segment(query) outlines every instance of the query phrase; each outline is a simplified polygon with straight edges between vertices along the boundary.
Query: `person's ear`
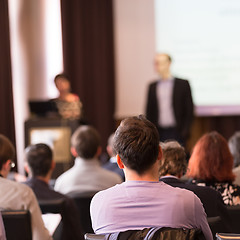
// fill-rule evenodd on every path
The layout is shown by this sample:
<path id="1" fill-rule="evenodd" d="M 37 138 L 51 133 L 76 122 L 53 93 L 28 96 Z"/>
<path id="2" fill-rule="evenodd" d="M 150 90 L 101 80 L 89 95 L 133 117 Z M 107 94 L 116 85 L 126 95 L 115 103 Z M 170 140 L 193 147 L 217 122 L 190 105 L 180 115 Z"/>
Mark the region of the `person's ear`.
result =
<path id="1" fill-rule="evenodd" d="M 71 147 L 71 152 L 74 157 L 77 157 L 78 155 L 75 148 L 73 147 Z"/>
<path id="2" fill-rule="evenodd" d="M 56 164 L 54 160 L 52 160 L 51 165 L 51 170 L 53 171 L 55 168 Z"/>
<path id="3" fill-rule="evenodd" d="M 101 155 L 102 151 L 102 147 L 100 145 L 97 149 L 96 156 L 99 157 Z"/>
<path id="4" fill-rule="evenodd" d="M 27 174 L 30 174 L 30 170 L 29 166 L 27 162 L 25 162 L 24 165 L 24 169 Z"/>
<path id="5" fill-rule="evenodd" d="M 119 155 L 118 154 L 116 155 L 117 163 L 119 168 L 122 169 L 124 168 L 124 164 L 123 164 L 121 159 Z"/>
<path id="6" fill-rule="evenodd" d="M 3 169 L 6 171 L 6 170 L 9 171 L 10 171 L 11 167 L 11 160 L 7 160 L 3 165 L 2 168 Z"/>
<path id="7" fill-rule="evenodd" d="M 159 144 L 159 151 L 157 160 L 161 160 L 163 155 L 161 146 Z"/>

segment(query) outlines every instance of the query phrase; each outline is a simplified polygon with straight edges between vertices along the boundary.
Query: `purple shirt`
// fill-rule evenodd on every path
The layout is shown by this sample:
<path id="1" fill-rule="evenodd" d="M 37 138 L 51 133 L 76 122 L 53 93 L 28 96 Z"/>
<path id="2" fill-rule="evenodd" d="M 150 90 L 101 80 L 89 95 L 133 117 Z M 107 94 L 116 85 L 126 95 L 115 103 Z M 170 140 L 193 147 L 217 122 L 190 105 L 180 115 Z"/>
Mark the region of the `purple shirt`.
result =
<path id="1" fill-rule="evenodd" d="M 206 240 L 212 240 L 212 234 L 208 225 L 205 212 L 201 202 L 197 196 L 192 192 L 184 189 L 174 188 L 162 182 L 132 181 L 128 181 L 100 192 L 95 195 L 91 203 L 90 209 L 93 228 L 96 234 L 106 234 L 116 232 L 153 227 L 191 228 L 198 228 L 202 230 L 205 236 Z"/>

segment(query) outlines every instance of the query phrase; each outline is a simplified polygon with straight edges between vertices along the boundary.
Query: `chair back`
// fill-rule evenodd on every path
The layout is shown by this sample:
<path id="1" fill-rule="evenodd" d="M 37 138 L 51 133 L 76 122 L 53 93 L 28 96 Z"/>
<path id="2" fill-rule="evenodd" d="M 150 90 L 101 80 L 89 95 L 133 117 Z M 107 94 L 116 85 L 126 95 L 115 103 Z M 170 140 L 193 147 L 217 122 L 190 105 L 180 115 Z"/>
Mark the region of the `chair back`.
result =
<path id="1" fill-rule="evenodd" d="M 64 208 L 64 201 L 66 200 L 62 199 L 58 199 L 56 200 L 38 200 L 39 205 L 41 210 L 43 214 L 48 213 L 59 213 L 61 214 L 63 212 Z"/>
<path id="2" fill-rule="evenodd" d="M 240 205 L 236 205 L 234 206 L 227 206 L 227 210 L 229 214 L 231 221 L 231 226 L 232 224 L 231 229 L 232 233 L 238 233 L 239 235 L 240 231 Z"/>
<path id="3" fill-rule="evenodd" d="M 41 210 L 43 214 L 51 213 L 56 214 L 61 214 L 62 219 L 53 234 L 53 239 L 56 240 L 60 240 L 67 239 L 67 237 L 65 231 L 65 226 L 63 220 L 65 212 L 64 213 L 64 208 L 65 200 L 63 199 L 58 199 L 54 200 L 50 199 L 52 200 L 38 200 L 39 205 Z"/>
<path id="4" fill-rule="evenodd" d="M 216 236 L 216 240 L 240 240 L 240 234 L 228 233 L 217 233 Z"/>
<path id="5" fill-rule="evenodd" d="M 225 227 L 220 216 L 215 216 L 217 217 L 208 217 L 207 220 L 213 236 L 214 239 L 216 235 L 216 233 L 225 231 Z"/>
<path id="6" fill-rule="evenodd" d="M 92 224 L 90 214 L 90 205 L 92 198 L 96 192 L 87 192 L 87 193 L 75 195 L 69 195 L 75 202 L 78 208 L 79 212 L 80 219 L 82 227 L 83 233 L 94 233 L 93 229 L 92 228 Z"/>
<path id="7" fill-rule="evenodd" d="M 31 216 L 29 210 L 3 210 L 2 212 L 1 210 L 4 225 L 5 229 L 6 235 L 7 240 L 32 240 L 32 239 Z"/>
<path id="8" fill-rule="evenodd" d="M 152 228 L 146 228 L 142 230 L 129 230 L 122 232 L 104 235 L 99 234 L 88 234 L 88 233 L 84 235 L 85 239 L 86 240 L 102 240 L 106 239 L 117 240 L 166 240 L 164 239 L 173 240 L 205 240 L 205 238 L 201 230 L 199 229 L 184 229 L 180 228 L 158 227 L 154 227 Z"/>

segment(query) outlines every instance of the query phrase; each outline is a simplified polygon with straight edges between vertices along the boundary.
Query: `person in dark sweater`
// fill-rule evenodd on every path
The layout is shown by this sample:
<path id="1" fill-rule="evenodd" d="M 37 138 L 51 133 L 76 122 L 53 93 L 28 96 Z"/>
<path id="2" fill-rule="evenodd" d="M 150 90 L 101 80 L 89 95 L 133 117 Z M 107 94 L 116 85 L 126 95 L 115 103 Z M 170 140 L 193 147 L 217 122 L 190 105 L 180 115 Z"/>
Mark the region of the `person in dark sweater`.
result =
<path id="1" fill-rule="evenodd" d="M 83 234 L 81 229 L 80 218 L 75 202 L 70 198 L 60 193 L 55 191 L 49 186 L 49 182 L 51 178 L 51 175 L 55 166 L 55 162 L 53 160 L 53 154 L 51 149 L 47 144 L 38 143 L 40 144 L 30 145 L 26 150 L 26 163 L 27 161 L 26 169 L 30 177 L 25 183 L 27 185 L 33 190 L 39 202 L 49 200 L 64 200 L 63 210 L 61 214 L 62 218 L 63 226 L 61 239 L 72 240 L 78 239 L 81 240 L 83 239 Z"/>
<path id="2" fill-rule="evenodd" d="M 160 174 L 160 181 L 164 182 L 174 187 L 184 188 L 193 192 L 198 196 L 202 203 L 204 207 L 207 217 L 213 217 L 220 216 L 223 221 L 224 226 L 226 231 L 230 231 L 231 227 L 229 221 L 230 221 L 228 213 L 225 205 L 223 201 L 220 193 L 208 187 L 197 186 L 197 185 L 185 182 L 180 178 L 186 173 L 187 169 L 187 164 L 185 151 L 183 147 L 176 141 L 167 141 L 160 143 L 163 152 L 163 156 L 160 163 L 159 176 Z"/>

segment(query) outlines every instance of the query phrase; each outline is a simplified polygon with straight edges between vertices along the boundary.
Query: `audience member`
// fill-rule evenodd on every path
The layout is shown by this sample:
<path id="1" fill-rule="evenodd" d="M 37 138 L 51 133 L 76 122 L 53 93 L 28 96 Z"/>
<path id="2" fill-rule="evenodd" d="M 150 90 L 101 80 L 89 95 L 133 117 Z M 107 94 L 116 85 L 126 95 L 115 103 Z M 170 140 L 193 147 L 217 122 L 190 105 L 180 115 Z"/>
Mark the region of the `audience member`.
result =
<path id="1" fill-rule="evenodd" d="M 56 191 L 73 196 L 74 195 L 78 195 L 90 192 L 97 192 L 104 189 L 114 186 L 114 185 L 122 182 L 121 177 L 115 173 L 102 168 L 98 158 L 101 152 L 100 140 L 100 136 L 96 129 L 88 125 L 84 125 L 79 127 L 74 133 L 71 139 L 71 151 L 74 157 L 76 157 L 74 166 L 70 169 L 61 175 L 56 179 L 55 188 Z"/>
<path id="2" fill-rule="evenodd" d="M 103 168 L 107 169 L 108 170 L 112 171 L 120 175 L 123 181 L 125 180 L 125 178 L 123 170 L 119 168 L 117 162 L 116 158 L 116 154 L 113 148 L 113 143 L 114 133 L 112 133 L 109 137 L 108 139 L 107 152 L 110 157 L 109 161 L 104 164 L 103 163 Z"/>
<path id="3" fill-rule="evenodd" d="M 233 183 L 239 185 L 240 185 L 240 131 L 238 131 L 232 136 L 231 136 L 228 142 L 230 151 L 233 157 L 234 164 L 233 167 L 233 173 L 234 173 L 236 177 Z"/>
<path id="4" fill-rule="evenodd" d="M 78 96 L 77 95 L 70 92 L 71 90 L 70 82 L 65 74 L 59 74 L 55 77 L 54 81 L 57 89 L 59 93 L 59 96 L 55 99 L 53 100 L 56 102 L 59 113 L 63 118 L 68 119 L 74 120 L 75 119 L 79 119 L 81 116 L 82 108 L 82 104 Z"/>
<path id="5" fill-rule="evenodd" d="M 220 231 L 228 231 L 232 228 L 229 225 L 229 216 L 226 207 L 223 202 L 221 194 L 213 189 L 209 187 L 205 187 L 194 185 L 196 184 L 191 184 L 183 182 L 180 178 L 186 173 L 187 167 L 187 163 L 186 156 L 184 148 L 176 141 L 171 141 L 167 142 L 161 143 L 162 150 L 163 152 L 163 156 L 160 162 L 160 168 L 159 172 L 160 176 L 160 180 L 174 187 L 184 188 L 193 192 L 197 195 L 203 204 L 207 217 L 213 217 L 220 216 L 222 220 L 225 224 L 225 229 Z"/>
<path id="6" fill-rule="evenodd" d="M 0 211 L 0 240 L 6 240 L 5 230 L 4 227 L 2 218 L 1 213 Z"/>
<path id="7" fill-rule="evenodd" d="M 30 177 L 25 184 L 32 188 L 38 200 L 38 201 L 47 200 L 55 200 L 64 199 L 64 208 L 62 214 L 63 225 L 63 229 L 61 239 L 71 240 L 83 239 L 83 234 L 81 231 L 80 217 L 78 213 L 77 207 L 73 200 L 62 194 L 57 192 L 50 188 L 49 183 L 53 171 L 55 166 L 55 162 L 53 160 L 53 155 L 52 151 L 48 145 L 39 143 L 39 144 L 29 146 L 26 150 L 26 156 L 27 164 L 26 168 L 28 173 Z"/>
<path id="8" fill-rule="evenodd" d="M 11 168 L 12 159 L 14 158 L 15 151 L 14 147 L 8 138 L 0 134 L 0 187 L 1 191 L 0 198 L 0 208 L 4 209 L 17 210 L 29 210 L 31 214 L 31 220 L 33 240 L 45 240 L 52 239 L 48 231 L 45 227 L 43 222 L 40 209 L 36 198 L 32 190 L 27 186 L 23 184 L 6 179 L 9 172 Z M 14 232 L 14 226 L 13 229 Z"/>
<path id="9" fill-rule="evenodd" d="M 145 228 L 156 227 L 189 228 L 198 228 L 202 230 L 207 240 L 212 239 L 212 235 L 208 225 L 204 209 L 198 197 L 193 193 L 184 189 L 174 188 L 162 182 L 159 182 L 159 162 L 162 156 L 161 148 L 159 145 L 159 135 L 155 126 L 149 121 L 142 116 L 137 117 L 131 117 L 122 121 L 115 133 L 114 140 L 114 149 L 117 154 L 117 161 L 120 168 L 122 168 L 125 174 L 126 182 L 100 192 L 96 194 L 93 198 L 90 209 L 93 227 L 96 234 L 107 234 L 115 232 L 120 232 L 128 230 L 140 230 Z"/>
<path id="10" fill-rule="evenodd" d="M 230 152 L 226 139 L 216 131 L 214 131 L 205 134 L 199 139 L 194 147 L 193 152 L 189 160 L 188 168 L 187 177 L 192 178 L 192 183 L 202 186 L 208 186 L 220 192 L 222 196 L 223 200 L 226 205 L 233 205 L 240 204 L 240 186 L 233 184 L 235 177 L 232 171 L 233 165 L 233 158 Z"/>

